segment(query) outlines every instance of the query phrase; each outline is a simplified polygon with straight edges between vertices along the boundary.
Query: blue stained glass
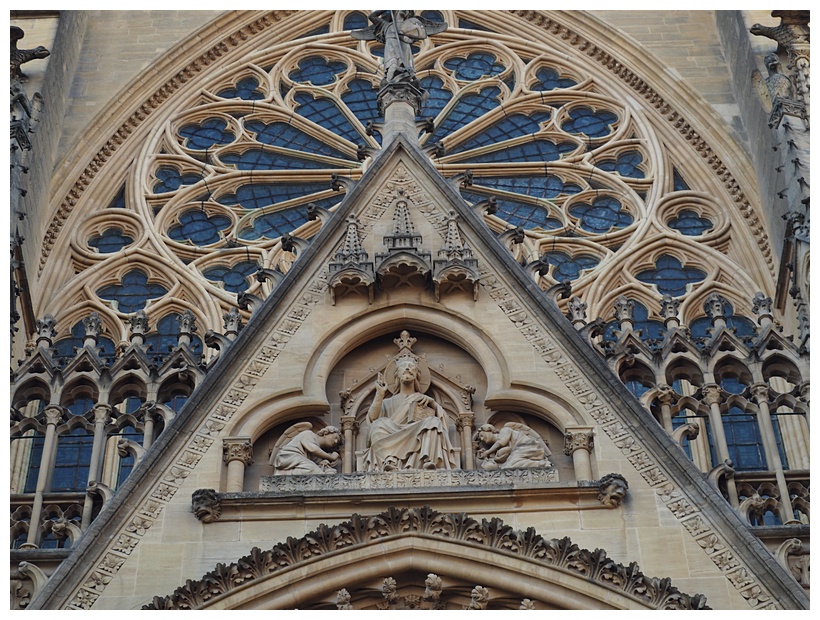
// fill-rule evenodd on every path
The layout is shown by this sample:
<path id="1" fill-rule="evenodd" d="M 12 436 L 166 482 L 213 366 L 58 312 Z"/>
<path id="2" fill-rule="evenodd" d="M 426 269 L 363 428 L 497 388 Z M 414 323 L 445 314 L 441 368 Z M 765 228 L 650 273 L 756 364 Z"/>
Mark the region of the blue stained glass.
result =
<path id="1" fill-rule="evenodd" d="M 682 234 L 688 236 L 698 236 L 713 228 L 713 224 L 709 219 L 700 217 L 696 212 L 689 210 L 683 210 L 676 216 L 668 221 L 668 226 L 679 231 Z"/>
<path id="2" fill-rule="evenodd" d="M 282 210 L 264 214 L 257 217 L 253 220 L 252 227 L 245 228 L 239 231 L 238 238 L 245 240 L 256 240 L 260 238 L 276 238 L 297 228 L 308 221 L 305 204 L 286 208 Z M 342 200 L 343 196 L 332 196 L 315 202 L 315 205 L 328 209 Z"/>
<path id="3" fill-rule="evenodd" d="M 443 87 L 444 83 L 442 79 L 436 76 L 432 75 L 420 79 L 420 85 L 428 94 L 428 98 L 424 103 L 422 108 L 421 117 L 426 118 L 430 117 L 435 118 L 446 106 L 454 94 L 449 90 Z"/>
<path id="4" fill-rule="evenodd" d="M 261 121 L 250 121 L 245 124 L 246 129 L 254 133 L 257 141 L 261 143 L 296 150 L 340 158 L 347 159 L 344 154 L 321 141 L 287 123 L 281 122 L 275 122 L 268 124 Z"/>
<path id="5" fill-rule="evenodd" d="M 665 326 L 662 322 L 648 318 L 649 314 L 647 308 L 639 302 L 633 300 L 633 329 L 639 332 L 639 336 L 643 341 L 650 340 L 660 340 L 665 336 L 666 332 Z M 620 323 L 616 319 L 607 323 L 602 338 L 604 341 L 617 342 L 618 338 L 616 337 L 615 332 L 620 330 Z"/>
<path id="6" fill-rule="evenodd" d="M 378 122 L 381 117 L 378 110 L 377 99 L 378 90 L 369 81 L 361 79 L 357 79 L 351 81 L 348 85 L 349 90 L 342 94 L 341 99 L 356 117 L 362 125 L 366 127 L 369 122 Z M 376 133 L 376 137 L 380 142 L 380 136 Z"/>
<path id="7" fill-rule="evenodd" d="M 367 17 L 362 12 L 355 11 L 345 16 L 343 30 L 350 30 L 366 28 L 369 24 Z"/>
<path id="8" fill-rule="evenodd" d="M 298 198 L 329 189 L 329 183 L 307 183 L 291 182 L 289 183 L 257 183 L 241 185 L 237 189 L 235 194 L 227 194 L 220 197 L 217 202 L 226 205 L 233 205 L 238 204 L 247 209 L 255 209 Z"/>
<path id="9" fill-rule="evenodd" d="M 618 120 L 617 115 L 611 112 L 605 111 L 595 111 L 589 107 L 581 106 L 571 110 L 569 113 L 570 119 L 562 123 L 562 129 L 570 133 L 580 133 L 586 135 L 591 138 L 603 137 L 611 133 L 613 124 Z"/>
<path id="10" fill-rule="evenodd" d="M 230 292 L 237 293 L 247 290 L 250 284 L 249 277 L 258 271 L 258 264 L 253 261 L 244 261 L 232 266 L 222 266 L 210 267 L 202 271 L 203 275 L 208 279 L 217 282 L 223 282 L 225 290 Z"/>
<path id="11" fill-rule="evenodd" d="M 656 285 L 660 293 L 675 296 L 683 295 L 686 291 L 687 284 L 703 281 L 706 276 L 705 272 L 692 268 L 685 268 L 677 258 L 669 255 L 661 255 L 656 262 L 656 268 L 637 273 L 636 278 L 644 283 Z"/>
<path id="12" fill-rule="evenodd" d="M 448 153 L 456 153 L 535 133 L 539 131 L 543 122 L 549 120 L 551 114 L 543 112 L 536 112 L 529 115 L 521 114 L 512 114 L 496 122 L 467 141 L 456 146 L 448 149 Z"/>
<path id="13" fill-rule="evenodd" d="M 570 78 L 561 78 L 557 71 L 548 67 L 540 67 L 536 73 L 537 80 L 539 81 L 530 86 L 530 89 L 536 91 L 546 91 L 567 88 L 577 85 L 576 81 Z"/>
<path id="14" fill-rule="evenodd" d="M 254 77 L 246 77 L 236 83 L 235 87 L 223 90 L 218 93 L 218 97 L 229 99 L 237 98 L 245 100 L 260 100 L 264 98 L 264 93 L 258 90 L 259 86 L 259 81 Z"/>
<path id="15" fill-rule="evenodd" d="M 735 377 L 727 376 L 720 379 L 719 383 L 722 389 L 732 394 L 742 394 L 745 390 L 747 386 Z"/>
<path id="16" fill-rule="evenodd" d="M 756 416 L 751 414 L 747 414 L 738 407 L 731 407 L 728 412 L 722 416 L 722 420 L 729 454 L 734 464 L 735 469 L 739 471 L 764 470 L 767 468 L 764 450 Z"/>
<path id="17" fill-rule="evenodd" d="M 299 93 L 294 97 L 297 103 L 296 112 L 311 121 L 337 134 L 355 144 L 361 143 L 365 139 L 354 128 L 334 101 L 325 97 L 314 98 L 309 93 Z"/>
<path id="18" fill-rule="evenodd" d="M 226 165 L 234 165 L 240 170 L 310 169 L 322 169 L 328 167 L 324 163 L 293 155 L 258 149 L 249 149 L 239 153 L 224 153 L 219 157 Z"/>
<path id="19" fill-rule="evenodd" d="M 443 22 L 444 20 L 441 12 L 432 10 L 421 11 L 421 17 L 429 20 L 435 22 Z"/>
<path id="20" fill-rule="evenodd" d="M 614 228 L 623 228 L 633 222 L 633 217 L 627 212 L 622 209 L 622 205 L 617 199 L 607 196 L 603 196 L 594 199 L 591 204 L 584 203 L 574 205 L 569 209 L 570 215 L 579 219 L 579 225 L 584 230 L 595 233 L 605 233 Z"/>
<path id="21" fill-rule="evenodd" d="M 68 434 L 60 436 L 58 440 L 55 462 L 51 487 L 50 491 L 57 492 L 61 491 L 68 492 L 84 491 L 87 485 L 94 437 L 81 427 L 77 427 Z"/>
<path id="22" fill-rule="evenodd" d="M 132 313 L 144 308 L 148 300 L 161 297 L 167 293 L 168 289 L 158 284 L 149 284 L 147 275 L 141 271 L 136 269 L 126 273 L 122 279 L 121 284 L 104 286 L 95 292 L 101 299 L 116 301 L 118 305 L 118 310 L 123 313 Z"/>
<path id="23" fill-rule="evenodd" d="M 298 64 L 299 68 L 293 71 L 289 74 L 289 78 L 296 82 L 308 82 L 314 85 L 326 85 L 334 82 L 337 74 L 343 72 L 347 67 L 346 63 L 339 61 L 329 61 L 322 57 L 318 56 L 313 56 L 300 60 Z"/>
<path id="24" fill-rule="evenodd" d="M 506 67 L 501 64 L 496 62 L 496 56 L 486 52 L 472 52 L 465 58 L 451 58 L 444 62 L 445 68 L 455 72 L 455 77 L 460 80 L 469 81 L 474 81 L 485 76 L 493 76 L 502 73 Z"/>
<path id="25" fill-rule="evenodd" d="M 678 170 L 673 168 L 673 191 L 684 191 L 690 189 L 687 183 L 683 179 Z"/>
<path id="26" fill-rule="evenodd" d="M 156 330 L 148 334 L 145 339 L 145 343 L 151 346 L 151 355 L 160 359 L 161 361 L 167 358 L 170 352 L 174 350 L 178 345 L 179 335 L 180 331 L 179 326 L 179 319 L 180 315 L 177 313 L 171 313 L 166 315 L 157 322 Z M 192 335 L 190 347 L 194 355 L 201 355 L 203 350 L 202 342 L 199 336 Z"/>
<path id="27" fill-rule="evenodd" d="M 123 185 L 115 197 L 112 201 L 108 206 L 108 208 L 126 208 L 125 193 L 125 186 Z"/>
<path id="28" fill-rule="evenodd" d="M 510 176 L 474 177 L 473 181 L 474 185 L 494 189 L 531 196 L 535 198 L 549 199 L 554 198 L 562 194 L 573 194 L 582 190 L 578 185 L 566 182 L 558 176 L 552 175 L 545 175 L 541 176 Z"/>
<path id="29" fill-rule="evenodd" d="M 433 143 L 482 116 L 500 104 L 497 98 L 501 91 L 496 87 L 487 87 L 476 93 L 474 92 L 462 95 L 445 119 L 436 129 L 429 142 Z"/>
<path id="30" fill-rule="evenodd" d="M 153 192 L 158 194 L 175 191 L 184 185 L 192 185 L 198 182 L 203 178 L 201 174 L 188 173 L 184 175 L 175 167 L 167 166 L 162 166 L 157 170 L 156 175 L 158 181 L 153 188 Z"/>
<path id="31" fill-rule="evenodd" d="M 227 123 L 224 119 L 218 118 L 209 118 L 197 124 L 189 124 L 179 129 L 179 135 L 187 139 L 185 145 L 189 148 L 197 150 L 206 150 L 211 148 L 216 145 L 222 145 L 231 143 L 235 138 L 233 131 L 226 131 Z"/>
<path id="32" fill-rule="evenodd" d="M 548 208 L 538 205 L 513 200 L 506 198 L 497 198 L 496 216 L 514 225 L 527 229 L 540 228 L 546 230 L 553 230 L 561 227 L 562 223 L 557 219 L 550 217 L 550 212 Z M 462 190 L 461 194 L 464 199 L 474 204 L 487 198 L 486 196 Z"/>
<path id="33" fill-rule="evenodd" d="M 208 215 L 204 210 L 192 209 L 183 213 L 179 218 L 179 224 L 172 226 L 168 231 L 168 235 L 171 239 L 181 242 L 189 241 L 198 246 L 209 245 L 220 241 L 221 237 L 219 233 L 229 227 L 232 223 L 230 218 L 224 215 Z"/>
<path id="34" fill-rule="evenodd" d="M 118 227 L 112 227 L 103 231 L 101 235 L 95 236 L 88 241 L 88 245 L 95 248 L 101 253 L 114 253 L 119 251 L 134 241 L 132 237 L 125 235 L 122 229 Z"/>
<path id="35" fill-rule="evenodd" d="M 599 259 L 594 256 L 587 254 L 579 254 L 572 257 L 565 253 L 558 251 L 544 253 L 548 262 L 553 265 L 552 276 L 556 281 L 575 280 L 580 276 L 581 271 L 593 268 L 599 264 Z"/>
<path id="36" fill-rule="evenodd" d="M 513 162 L 546 162 L 555 161 L 561 158 L 562 154 L 574 151 L 576 147 L 574 143 L 564 142 L 557 144 L 548 140 L 536 139 L 528 143 L 516 145 L 464 159 L 463 161 L 472 163 Z"/>
<path id="37" fill-rule="evenodd" d="M 329 25 L 324 25 L 309 32 L 304 34 L 295 38 L 305 38 L 329 33 Z"/>
<path id="38" fill-rule="evenodd" d="M 71 336 L 59 340 L 54 344 L 55 356 L 59 361 L 67 361 L 74 358 L 75 354 L 75 348 L 79 348 L 83 347 L 86 331 L 82 320 L 75 323 L 71 330 Z M 96 347 L 101 348 L 100 355 L 103 357 L 114 357 L 115 345 L 110 339 L 99 335 Z"/>
<path id="39" fill-rule="evenodd" d="M 624 177 L 636 178 L 641 179 L 645 177 L 644 173 L 639 167 L 643 160 L 641 153 L 637 151 L 629 151 L 621 154 L 615 159 L 602 160 L 595 165 L 602 170 L 610 172 L 615 172 Z"/>
<path id="40" fill-rule="evenodd" d="M 464 19 L 459 18 L 458 23 L 458 28 L 465 29 L 475 30 L 489 32 L 494 32 L 487 27 L 479 25 L 474 22 Z"/>

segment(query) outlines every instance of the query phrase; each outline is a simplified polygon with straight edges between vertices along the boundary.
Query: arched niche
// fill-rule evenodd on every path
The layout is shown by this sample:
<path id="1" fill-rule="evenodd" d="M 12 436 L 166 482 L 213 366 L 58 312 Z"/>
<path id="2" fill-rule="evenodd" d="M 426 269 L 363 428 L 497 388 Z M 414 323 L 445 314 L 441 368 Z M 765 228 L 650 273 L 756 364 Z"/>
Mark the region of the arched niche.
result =
<path id="1" fill-rule="evenodd" d="M 410 334 L 416 341 L 411 349 L 429 369 L 430 384 L 425 393 L 436 401 L 447 413 L 450 440 L 456 448 L 465 448 L 461 443 L 457 428 L 459 414 L 472 413 L 483 418 L 485 397 L 487 390 L 487 377 L 480 363 L 465 349 L 440 336 L 414 329 Z M 358 431 L 354 433 L 355 442 L 354 449 L 358 454 L 366 449 L 369 424 L 367 414 L 375 394 L 376 379 L 381 373 L 389 387 L 395 378 L 390 376 L 391 362 L 400 350 L 394 340 L 399 336 L 399 330 L 370 339 L 344 355 L 329 373 L 326 388 L 327 399 L 331 406 L 331 419 L 340 421 L 344 415 L 354 417 Z"/>

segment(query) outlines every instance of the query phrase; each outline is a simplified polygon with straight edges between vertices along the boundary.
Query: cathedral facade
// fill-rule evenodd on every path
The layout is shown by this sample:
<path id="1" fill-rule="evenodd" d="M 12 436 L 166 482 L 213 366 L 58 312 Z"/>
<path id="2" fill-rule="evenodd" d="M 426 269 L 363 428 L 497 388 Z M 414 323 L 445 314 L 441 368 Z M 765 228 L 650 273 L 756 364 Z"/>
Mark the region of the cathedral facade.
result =
<path id="1" fill-rule="evenodd" d="M 10 588 L 12 609 L 807 609 L 809 605 L 809 19 L 808 11 L 283 11 L 12 11 Z"/>

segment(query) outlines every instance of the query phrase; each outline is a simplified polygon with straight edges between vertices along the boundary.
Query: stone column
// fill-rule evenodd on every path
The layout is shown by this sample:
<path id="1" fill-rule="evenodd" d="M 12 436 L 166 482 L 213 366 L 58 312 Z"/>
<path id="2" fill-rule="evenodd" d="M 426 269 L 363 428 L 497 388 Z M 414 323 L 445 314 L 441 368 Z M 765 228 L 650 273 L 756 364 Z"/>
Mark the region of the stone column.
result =
<path id="1" fill-rule="evenodd" d="M 353 473 L 354 460 L 355 456 L 355 451 L 354 432 L 358 426 L 354 415 L 343 415 L 340 419 L 342 428 L 344 441 L 343 450 L 343 468 L 342 473 L 346 474 Z"/>
<path id="2" fill-rule="evenodd" d="M 154 429 L 156 416 L 158 415 L 156 408 L 153 406 L 147 406 L 146 403 L 143 413 L 143 423 L 144 427 L 143 434 L 143 447 L 147 450 L 150 448 L 153 442 Z"/>
<path id="3" fill-rule="evenodd" d="M 475 466 L 472 445 L 472 433 L 475 417 L 474 412 L 459 412 L 457 418 L 456 426 L 461 438 L 462 452 L 462 468 L 466 470 L 472 470 Z"/>
<path id="4" fill-rule="evenodd" d="M 97 404 L 94 408 L 94 414 L 95 424 L 91 458 L 89 466 L 88 480 L 88 484 L 98 481 L 102 470 L 102 465 L 104 454 L 104 448 L 107 438 L 105 427 L 111 417 L 112 407 L 107 404 Z M 91 523 L 93 507 L 93 497 L 88 492 L 85 497 L 81 524 L 81 528 L 84 532 Z"/>
<path id="5" fill-rule="evenodd" d="M 246 437 L 227 437 L 223 439 L 223 460 L 227 465 L 226 492 L 230 493 L 235 492 L 242 492 L 244 489 L 244 476 L 245 468 L 253 464 L 253 447 L 250 438 Z"/>
<path id="6" fill-rule="evenodd" d="M 784 524 L 795 519 L 790 499 L 788 487 L 777 447 L 776 440 L 768 403 L 769 387 L 767 383 L 756 383 L 749 387 L 751 394 L 758 406 L 758 423 L 762 436 L 764 450 L 769 470 L 774 471 L 780 495 L 781 513 L 781 520 Z"/>
<path id="7" fill-rule="evenodd" d="M 661 423 L 664 429 L 671 435 L 674 431 L 671 412 L 671 405 L 674 400 L 674 390 L 668 384 L 659 384 L 657 398 L 660 404 L 661 414 Z"/>
<path id="8" fill-rule="evenodd" d="M 565 432 L 564 437 L 564 453 L 569 456 L 572 456 L 576 481 L 587 480 L 593 480 L 591 465 L 590 453 L 594 447 L 594 430 L 590 427 L 568 427 Z"/>
<path id="9" fill-rule="evenodd" d="M 63 411 L 60 406 L 50 405 L 45 408 L 44 412 L 47 424 L 34 498 L 27 539 L 21 548 L 38 548 L 36 544 L 42 512 L 43 502 L 43 495 L 50 487 L 57 445 L 56 426 L 62 421 Z"/>
<path id="10" fill-rule="evenodd" d="M 722 399 L 722 391 L 719 385 L 712 383 L 708 383 L 702 386 L 702 401 L 709 406 L 709 422 L 714 440 L 719 462 L 720 463 L 730 458 L 720 410 L 720 403 Z M 736 508 L 740 505 L 735 484 L 734 479 L 727 479 L 726 481 L 731 505 Z"/>

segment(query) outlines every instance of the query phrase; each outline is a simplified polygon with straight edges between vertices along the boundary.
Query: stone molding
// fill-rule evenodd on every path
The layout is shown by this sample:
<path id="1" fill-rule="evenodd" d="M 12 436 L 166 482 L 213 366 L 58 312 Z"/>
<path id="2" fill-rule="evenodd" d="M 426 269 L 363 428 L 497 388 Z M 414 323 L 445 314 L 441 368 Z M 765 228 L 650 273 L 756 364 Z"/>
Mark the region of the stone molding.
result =
<path id="1" fill-rule="evenodd" d="M 546 484 L 558 482 L 558 473 L 555 468 L 543 469 L 531 468 L 529 469 L 506 469 L 490 471 L 480 470 L 423 470 L 380 472 L 363 472 L 328 476 L 320 475 L 261 476 L 260 492 L 271 493 L 334 492 L 344 490 L 361 491 L 380 489 L 432 488 L 439 487 L 457 488 L 496 487 L 502 486 L 516 488 L 543 488 Z"/>
<path id="2" fill-rule="evenodd" d="M 565 573 L 590 580 L 603 587 L 623 594 L 652 609 L 709 609 L 702 594 L 688 595 L 673 587 L 669 578 L 654 578 L 645 576 L 635 563 L 625 566 L 616 563 L 601 549 L 590 551 L 579 547 L 567 537 L 560 539 L 545 539 L 532 528 L 522 531 L 513 529 L 498 518 L 479 522 L 463 513 L 441 513 L 425 506 L 420 508 L 392 508 L 373 516 L 353 515 L 350 520 L 333 526 L 322 524 L 314 531 L 299 539 L 291 538 L 264 551 L 256 547 L 246 556 L 228 565 L 220 564 L 197 581 L 189 581 L 166 597 L 156 596 L 143 609 L 158 610 L 207 608 L 209 601 L 276 572 L 307 564 L 323 555 L 379 543 L 380 539 L 411 535 L 435 539 L 446 539 L 493 549 L 497 553 L 525 558 L 537 565 L 547 566 Z"/>

